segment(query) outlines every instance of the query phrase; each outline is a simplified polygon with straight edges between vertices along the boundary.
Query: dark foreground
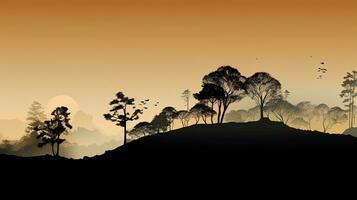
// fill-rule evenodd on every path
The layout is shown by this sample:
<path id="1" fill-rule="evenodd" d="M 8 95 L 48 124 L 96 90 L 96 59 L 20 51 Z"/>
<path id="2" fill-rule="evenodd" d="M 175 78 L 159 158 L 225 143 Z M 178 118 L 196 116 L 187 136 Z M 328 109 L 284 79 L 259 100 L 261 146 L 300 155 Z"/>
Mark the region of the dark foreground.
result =
<path id="1" fill-rule="evenodd" d="M 90 163 L 94 164 L 99 162 L 105 165 L 112 165 L 142 167 L 169 165 L 175 166 L 182 165 L 203 165 L 207 166 L 220 165 L 248 165 L 254 163 L 264 164 L 291 163 L 302 165 L 315 163 L 322 164 L 349 163 L 355 161 L 357 150 L 357 138 L 346 135 L 333 135 L 316 132 L 306 131 L 294 129 L 277 122 L 262 121 L 260 122 L 252 122 L 239 124 L 235 123 L 230 123 L 219 125 L 198 125 L 176 130 L 166 133 L 146 137 L 135 141 L 99 156 L 77 160 L 67 159 L 63 158 L 57 159 L 47 156 L 28 158 L 22 158 L 14 156 L 0 156 L 1 162 L 4 163 L 19 162 L 23 161 L 31 163 L 35 163 L 51 161 L 50 163 L 73 163 L 77 164 Z"/>
<path id="2" fill-rule="evenodd" d="M 75 185 L 87 184 L 95 188 L 100 187 L 107 188 L 109 182 L 114 181 L 115 190 L 124 191 L 119 189 L 118 184 L 124 185 L 130 188 L 153 186 L 162 186 L 186 191 L 188 187 L 195 188 L 205 186 L 204 194 L 208 192 L 206 188 L 213 187 L 213 192 L 218 187 L 233 187 L 236 191 L 239 184 L 255 190 L 256 187 L 271 187 L 276 188 L 276 184 L 292 188 L 291 183 L 297 185 L 299 190 L 311 189 L 323 185 L 330 186 L 339 183 L 347 183 L 356 179 L 357 139 L 351 136 L 341 135 L 330 135 L 317 132 L 312 132 L 293 129 L 279 123 L 266 121 L 240 124 L 232 123 L 211 126 L 199 125 L 185 128 L 166 133 L 143 138 L 135 141 L 99 156 L 77 160 L 61 158 L 57 159 L 50 156 L 27 158 L 22 158 L 14 156 L 0 156 L 0 163 L 3 174 L 10 176 L 10 180 L 17 182 L 21 179 L 43 182 L 54 177 L 59 180 L 65 180 Z M 76 183 L 79 179 L 81 184 Z"/>

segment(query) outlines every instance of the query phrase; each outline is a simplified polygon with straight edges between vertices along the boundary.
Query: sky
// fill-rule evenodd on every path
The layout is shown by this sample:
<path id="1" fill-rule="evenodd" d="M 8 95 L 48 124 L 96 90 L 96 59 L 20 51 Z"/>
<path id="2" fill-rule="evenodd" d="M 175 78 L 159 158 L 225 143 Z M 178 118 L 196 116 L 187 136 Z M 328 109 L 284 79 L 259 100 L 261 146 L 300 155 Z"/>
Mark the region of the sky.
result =
<path id="1" fill-rule="evenodd" d="M 180 97 L 182 92 L 186 89 L 196 92 L 200 89 L 202 76 L 224 65 L 230 65 L 238 68 L 243 75 L 249 76 L 258 71 L 267 71 L 282 82 L 283 87 L 291 92 L 290 100 L 296 103 L 303 100 L 342 106 L 340 95 L 342 77 L 348 72 L 357 68 L 356 48 L 357 44 L 357 2 L 352 0 L 182 0 L 178 1 L 162 0 L 15 0 L 0 0 L 0 119 L 25 119 L 28 107 L 35 99 L 48 107 L 63 96 L 70 97 L 75 110 L 82 110 L 93 115 L 97 125 L 111 133 L 121 130 L 102 120 L 102 114 L 109 109 L 108 104 L 118 90 L 139 100 L 149 98 L 160 103 L 159 107 L 152 108 L 143 116 L 143 120 L 148 120 L 163 107 L 171 105 L 179 109 L 184 109 L 184 103 Z M 317 69 L 322 61 L 329 72 L 323 79 L 317 80 Z M 240 103 L 233 105 L 233 109 L 248 107 L 251 102 L 247 99 Z"/>

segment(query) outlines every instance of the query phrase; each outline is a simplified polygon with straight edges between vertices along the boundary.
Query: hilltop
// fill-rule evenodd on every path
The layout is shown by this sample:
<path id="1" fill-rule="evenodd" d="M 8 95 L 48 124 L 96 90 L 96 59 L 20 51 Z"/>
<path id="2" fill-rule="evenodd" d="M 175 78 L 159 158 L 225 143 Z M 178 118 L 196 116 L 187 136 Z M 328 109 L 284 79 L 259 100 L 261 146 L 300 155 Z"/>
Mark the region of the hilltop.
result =
<path id="1" fill-rule="evenodd" d="M 103 155 L 90 158 L 86 160 L 116 160 L 120 161 L 125 158 L 137 161 L 141 159 L 146 160 L 185 161 L 190 160 L 194 161 L 201 160 L 205 161 L 217 159 L 229 161 L 243 159 L 284 159 L 307 158 L 305 159 L 341 158 L 354 152 L 357 150 L 357 139 L 351 136 L 331 134 L 327 134 L 315 131 L 307 131 L 291 128 L 281 123 L 265 120 L 257 122 L 237 123 L 231 123 L 212 125 L 197 125 L 139 139 L 112 151 L 108 151 Z"/>

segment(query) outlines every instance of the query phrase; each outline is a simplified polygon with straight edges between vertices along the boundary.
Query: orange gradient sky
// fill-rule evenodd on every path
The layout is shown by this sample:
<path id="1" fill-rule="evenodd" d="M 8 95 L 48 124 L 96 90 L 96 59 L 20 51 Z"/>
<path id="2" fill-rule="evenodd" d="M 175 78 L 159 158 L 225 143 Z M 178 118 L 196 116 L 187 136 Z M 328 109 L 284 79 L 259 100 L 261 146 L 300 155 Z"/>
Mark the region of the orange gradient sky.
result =
<path id="1" fill-rule="evenodd" d="M 231 65 L 237 67 L 244 75 L 249 76 L 258 71 L 268 71 L 283 83 L 284 88 L 292 91 L 291 99 L 294 103 L 304 100 L 309 100 L 315 103 L 325 102 L 330 105 L 341 105 L 339 96 L 340 84 L 346 72 L 357 68 L 357 11 L 357 2 L 350 0 L 187 0 L 174 1 L 152 0 L 60 0 L 0 0 L 0 111 L 0 118 L 13 118 L 24 119 L 28 107 L 34 99 L 46 104 L 52 98 L 59 95 L 67 95 L 75 99 L 81 109 L 92 114 L 98 120 L 108 108 L 107 104 L 118 90 L 122 90 L 130 96 L 140 99 L 148 97 L 161 102 L 161 107 L 150 110 L 143 119 L 149 119 L 164 106 L 172 105 L 183 110 L 184 106 L 179 94 L 187 88 L 193 91 L 199 90 L 202 76 L 222 65 Z M 321 61 L 325 62 L 329 72 L 323 80 L 317 80 L 317 70 Z M 237 105 L 232 108 L 242 108 L 250 104 L 247 100 Z"/>

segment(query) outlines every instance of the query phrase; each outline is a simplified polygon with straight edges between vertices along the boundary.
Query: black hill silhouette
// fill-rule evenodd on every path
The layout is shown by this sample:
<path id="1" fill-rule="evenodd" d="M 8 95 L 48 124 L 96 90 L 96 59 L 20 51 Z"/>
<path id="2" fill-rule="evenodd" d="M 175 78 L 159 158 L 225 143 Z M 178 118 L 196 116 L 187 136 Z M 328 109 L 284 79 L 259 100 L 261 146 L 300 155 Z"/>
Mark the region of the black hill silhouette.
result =
<path id="1" fill-rule="evenodd" d="M 297 158 L 304 155 L 307 158 L 311 158 L 317 155 L 321 158 L 326 158 L 338 154 L 344 155 L 349 154 L 357 150 L 357 139 L 346 135 L 327 134 L 315 131 L 307 131 L 291 128 L 279 122 L 273 122 L 265 118 L 257 122 L 237 123 L 232 123 L 209 125 L 200 124 L 168 132 L 141 138 L 116 149 L 112 151 L 108 151 L 103 155 L 90 158 L 86 158 L 86 160 L 119 160 L 125 158 L 130 159 L 141 160 L 172 160 L 181 159 L 190 160 L 201 159 L 205 160 L 218 159 L 235 159 L 254 158 L 261 159 L 274 158 L 282 156 L 291 159 Z"/>
<path id="2" fill-rule="evenodd" d="M 100 161 L 108 161 L 116 163 L 122 166 L 134 166 L 137 168 L 146 167 L 164 167 L 169 165 L 175 167 L 195 164 L 207 168 L 223 168 L 229 164 L 236 166 L 237 163 L 254 166 L 258 164 L 271 164 L 279 166 L 288 162 L 296 164 L 298 166 L 308 168 L 308 166 L 300 166 L 314 163 L 320 165 L 320 163 L 333 162 L 337 160 L 351 162 L 357 149 L 357 138 L 348 135 L 332 134 L 328 134 L 315 131 L 305 131 L 288 127 L 280 122 L 275 122 L 265 119 L 255 122 L 215 124 L 211 125 L 200 124 L 167 132 L 140 138 L 115 149 L 107 152 L 102 155 L 77 160 L 51 156 L 23 157 L 0 155 L 0 160 L 11 161 L 28 161 L 36 163 L 39 161 L 47 161 L 84 163 Z"/>

